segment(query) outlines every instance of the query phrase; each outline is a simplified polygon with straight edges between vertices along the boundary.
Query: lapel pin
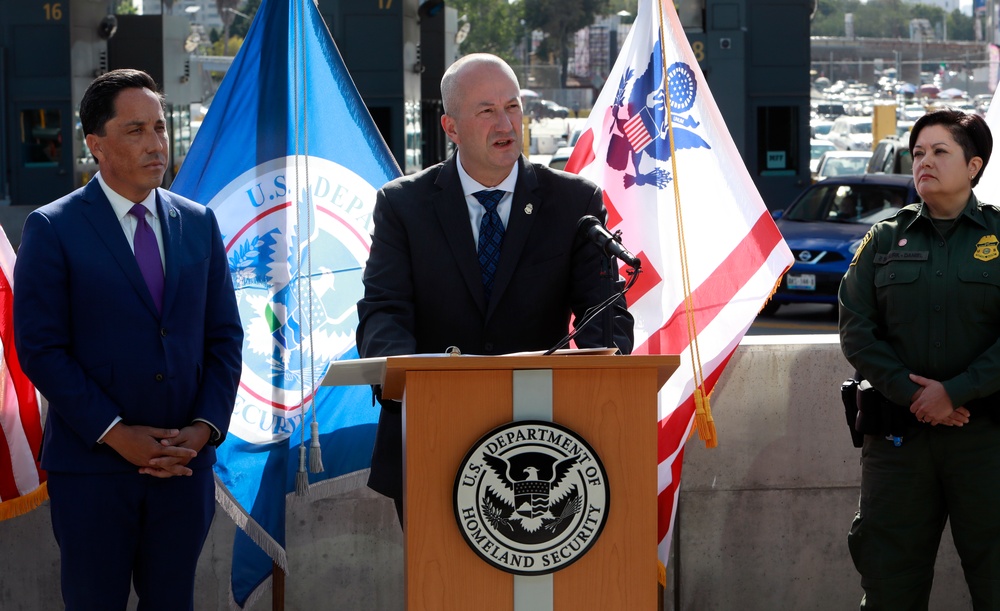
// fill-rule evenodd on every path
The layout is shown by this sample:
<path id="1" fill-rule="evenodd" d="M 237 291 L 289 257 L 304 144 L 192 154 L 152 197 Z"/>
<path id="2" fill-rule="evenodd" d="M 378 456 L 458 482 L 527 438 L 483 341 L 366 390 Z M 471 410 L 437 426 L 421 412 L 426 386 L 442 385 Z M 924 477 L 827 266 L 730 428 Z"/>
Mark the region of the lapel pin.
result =
<path id="1" fill-rule="evenodd" d="M 533 210 L 533 206 L 530 202 L 525 206 L 524 210 L 525 214 L 529 215 L 532 214 Z"/>
<path id="2" fill-rule="evenodd" d="M 171 208 L 168 213 L 168 214 L 171 218 L 175 218 L 177 217 L 177 213 L 176 210 Z"/>

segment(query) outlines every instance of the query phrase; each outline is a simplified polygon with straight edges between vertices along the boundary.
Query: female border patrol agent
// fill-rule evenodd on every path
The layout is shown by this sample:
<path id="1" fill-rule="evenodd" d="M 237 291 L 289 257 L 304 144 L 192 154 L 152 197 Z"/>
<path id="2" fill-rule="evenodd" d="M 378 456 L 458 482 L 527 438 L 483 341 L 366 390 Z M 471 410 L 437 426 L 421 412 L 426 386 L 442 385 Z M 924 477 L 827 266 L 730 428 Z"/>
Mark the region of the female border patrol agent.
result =
<path id="1" fill-rule="evenodd" d="M 903 422 L 902 430 L 866 434 L 862 452 L 861 500 L 847 540 L 864 592 L 861 610 L 927 609 L 940 535 L 949 519 L 975 610 L 1000 609 L 1000 407 L 1000 208 L 979 202 L 972 192 L 990 157 L 993 139 L 983 118 L 945 109 L 926 115 L 916 121 L 909 140 L 916 189 L 923 201 L 903 207 L 894 217 L 874 225 L 863 240 L 841 285 L 839 296 L 841 345 L 847 359 L 882 396 L 882 422 Z"/>

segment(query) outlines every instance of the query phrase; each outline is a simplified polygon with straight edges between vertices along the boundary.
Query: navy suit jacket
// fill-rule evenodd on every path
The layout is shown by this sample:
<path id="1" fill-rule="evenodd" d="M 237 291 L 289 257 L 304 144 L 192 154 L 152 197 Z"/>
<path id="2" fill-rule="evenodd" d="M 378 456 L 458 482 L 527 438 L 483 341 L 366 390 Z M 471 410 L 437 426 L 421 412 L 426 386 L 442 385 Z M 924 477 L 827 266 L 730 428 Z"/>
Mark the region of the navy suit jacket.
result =
<path id="1" fill-rule="evenodd" d="M 396 179 L 379 190 L 373 215 L 373 243 L 364 274 L 365 296 L 358 304 L 359 320 L 357 343 L 362 357 L 441 352 L 454 345 L 464 353 L 486 355 L 552 348 L 568 333 L 572 313 L 580 319 L 588 308 L 604 300 L 605 290 L 600 277 L 602 251 L 578 232 L 578 220 L 586 214 L 607 220 L 601 190 L 584 178 L 521 160 L 490 302 L 485 299 L 467 205 L 454 155 L 448 160 L 414 175 Z M 398 406 L 384 405 L 377 434 L 369 486 L 391 497 L 401 498 L 400 416 Z M 614 341 L 623 353 L 631 353 L 634 323 L 621 298 L 615 309 Z M 580 347 L 598 347 L 604 345 L 600 316 L 575 340 Z"/>
<path id="2" fill-rule="evenodd" d="M 42 467 L 49 471 L 97 473 L 137 469 L 108 446 L 96 443 L 117 415 L 127 424 L 181 429 L 199 418 L 212 423 L 225 437 L 239 384 L 243 333 L 226 256 L 213 210 L 159 188 L 156 192 L 165 256 L 165 282 L 162 315 L 158 314 L 121 225 L 96 178 L 82 188 L 31 213 L 25 222 L 15 270 L 14 311 L 16 347 L 24 371 L 49 404 L 42 449 Z M 187 465 L 192 468 L 208 467 L 215 462 L 214 446 L 208 445 Z"/>

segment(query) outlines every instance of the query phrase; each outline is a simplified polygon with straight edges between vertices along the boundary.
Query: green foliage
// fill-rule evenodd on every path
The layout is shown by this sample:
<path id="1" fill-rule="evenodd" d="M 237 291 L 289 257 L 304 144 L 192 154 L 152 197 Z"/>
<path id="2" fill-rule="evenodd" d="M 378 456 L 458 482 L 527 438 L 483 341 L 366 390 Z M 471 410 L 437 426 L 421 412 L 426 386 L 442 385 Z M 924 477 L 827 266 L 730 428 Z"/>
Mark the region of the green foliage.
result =
<path id="1" fill-rule="evenodd" d="M 237 9 L 242 13 L 249 16 L 250 20 L 237 15 L 230 27 L 230 34 L 241 38 L 245 38 L 254 17 L 261 4 L 261 0 L 247 0 L 244 6 Z"/>
<path id="2" fill-rule="evenodd" d="M 128 15 L 137 14 L 138 11 L 134 4 L 129 0 L 118 0 L 114 6 L 114 13 L 117 15 Z"/>
<path id="3" fill-rule="evenodd" d="M 850 13 L 854 14 L 854 28 L 855 36 L 865 38 L 909 38 L 909 24 L 911 19 L 927 19 L 933 27 L 940 28 L 943 22 L 947 21 L 947 34 L 949 40 L 974 40 L 973 19 L 964 15 L 958 10 L 946 15 L 943 9 L 930 5 L 917 4 L 913 5 L 905 4 L 900 0 L 871 0 L 863 4 L 858 0 L 818 0 L 811 26 L 811 36 L 845 36 L 845 14 Z"/>
<path id="4" fill-rule="evenodd" d="M 524 59 L 516 56 L 515 47 L 524 39 L 526 32 L 521 22 L 524 2 L 520 1 L 512 3 L 507 0 L 447 0 L 447 5 L 457 10 L 459 17 L 459 26 L 467 22 L 470 27 L 467 38 L 460 44 L 460 53 L 464 55 L 478 52 L 491 53 L 501 57 L 511 64 L 520 64 Z"/>

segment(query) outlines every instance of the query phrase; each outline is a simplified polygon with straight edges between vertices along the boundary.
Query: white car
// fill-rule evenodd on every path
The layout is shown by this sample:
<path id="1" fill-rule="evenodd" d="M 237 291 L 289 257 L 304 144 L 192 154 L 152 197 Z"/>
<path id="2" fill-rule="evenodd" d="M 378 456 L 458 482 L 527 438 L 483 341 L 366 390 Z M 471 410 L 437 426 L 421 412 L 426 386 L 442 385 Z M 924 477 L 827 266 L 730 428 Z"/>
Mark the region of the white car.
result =
<path id="1" fill-rule="evenodd" d="M 810 173 L 815 175 L 818 163 L 822 155 L 827 152 L 837 150 L 835 145 L 826 139 L 812 138 L 810 141 Z"/>
<path id="2" fill-rule="evenodd" d="M 552 155 L 549 161 L 548 166 L 555 169 L 564 170 L 569 158 L 574 150 L 574 146 L 565 146 L 557 149 Z"/>
<path id="3" fill-rule="evenodd" d="M 871 151 L 873 139 L 872 128 L 872 121 L 871 117 L 847 116 L 841 116 L 836 119 L 827 138 L 840 150 Z"/>
<path id="4" fill-rule="evenodd" d="M 865 174 L 869 160 L 872 156 L 872 151 L 831 151 L 825 153 L 820 157 L 814 177 L 816 181 L 835 176 L 860 175 Z"/>

